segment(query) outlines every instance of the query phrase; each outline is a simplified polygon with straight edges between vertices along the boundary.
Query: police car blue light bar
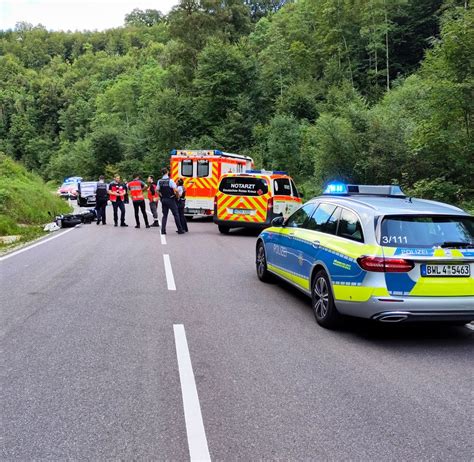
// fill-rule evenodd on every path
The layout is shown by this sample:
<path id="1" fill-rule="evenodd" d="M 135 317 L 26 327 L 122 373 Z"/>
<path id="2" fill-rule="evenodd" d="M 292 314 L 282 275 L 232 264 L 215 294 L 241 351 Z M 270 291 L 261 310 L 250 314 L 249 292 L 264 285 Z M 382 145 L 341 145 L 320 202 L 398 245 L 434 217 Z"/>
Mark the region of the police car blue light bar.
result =
<path id="1" fill-rule="evenodd" d="M 399 185 L 359 185 L 347 184 L 340 182 L 333 182 L 328 184 L 323 193 L 325 195 L 369 195 L 391 197 L 398 197 L 402 198 L 406 197 Z"/>
<path id="2" fill-rule="evenodd" d="M 323 193 L 323 194 L 328 195 L 347 195 L 348 193 L 348 188 L 346 184 L 345 183 L 337 182 L 331 182 L 333 183 L 329 183 Z"/>

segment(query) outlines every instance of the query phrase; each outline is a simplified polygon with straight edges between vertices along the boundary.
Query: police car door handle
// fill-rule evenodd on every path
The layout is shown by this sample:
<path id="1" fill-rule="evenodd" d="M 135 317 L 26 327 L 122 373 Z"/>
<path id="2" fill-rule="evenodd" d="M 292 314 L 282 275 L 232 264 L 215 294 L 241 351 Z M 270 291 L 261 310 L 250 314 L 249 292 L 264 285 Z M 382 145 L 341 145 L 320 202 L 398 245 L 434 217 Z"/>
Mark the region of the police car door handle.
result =
<path id="1" fill-rule="evenodd" d="M 320 246 L 320 241 L 317 240 L 312 242 L 312 246 L 315 248 L 319 248 Z"/>

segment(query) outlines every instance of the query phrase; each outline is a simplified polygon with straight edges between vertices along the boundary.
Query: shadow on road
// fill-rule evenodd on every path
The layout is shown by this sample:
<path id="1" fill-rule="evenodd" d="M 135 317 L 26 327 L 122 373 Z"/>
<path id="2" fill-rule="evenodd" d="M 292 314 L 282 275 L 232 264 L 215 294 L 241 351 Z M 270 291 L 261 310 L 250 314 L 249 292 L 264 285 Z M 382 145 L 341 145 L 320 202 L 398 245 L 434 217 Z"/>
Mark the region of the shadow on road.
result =
<path id="1" fill-rule="evenodd" d="M 424 346 L 437 347 L 458 346 L 474 345 L 474 331 L 463 325 L 456 326 L 441 322 L 434 322 L 430 323 L 422 322 L 387 324 L 364 319 L 352 317 L 345 317 L 336 332 L 347 337 L 355 337 L 360 340 L 364 340 L 375 344 L 396 347 Z M 295 299 L 301 301 L 301 306 L 314 320 L 309 297 L 282 280 L 277 280 L 274 284 L 282 290 L 290 292 Z M 315 329 L 324 329 L 319 326 L 314 322 Z"/>

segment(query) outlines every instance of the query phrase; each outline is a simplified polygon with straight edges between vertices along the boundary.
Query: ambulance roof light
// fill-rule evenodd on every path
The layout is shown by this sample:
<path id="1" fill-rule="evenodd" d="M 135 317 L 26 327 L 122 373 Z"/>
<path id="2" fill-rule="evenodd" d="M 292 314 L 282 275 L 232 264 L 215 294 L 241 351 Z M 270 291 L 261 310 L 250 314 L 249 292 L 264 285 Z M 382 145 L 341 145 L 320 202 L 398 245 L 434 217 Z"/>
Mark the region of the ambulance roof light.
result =
<path id="1" fill-rule="evenodd" d="M 325 195 L 370 195 L 374 196 L 397 197 L 403 198 L 406 197 L 399 185 L 360 185 L 346 184 L 342 182 L 330 182 L 327 186 L 323 193 Z"/>
<path id="2" fill-rule="evenodd" d="M 251 170 L 246 170 L 245 173 L 249 173 L 264 174 L 276 174 L 287 175 L 288 173 L 284 171 L 275 171 L 263 170 L 259 170 L 249 169 Z"/>

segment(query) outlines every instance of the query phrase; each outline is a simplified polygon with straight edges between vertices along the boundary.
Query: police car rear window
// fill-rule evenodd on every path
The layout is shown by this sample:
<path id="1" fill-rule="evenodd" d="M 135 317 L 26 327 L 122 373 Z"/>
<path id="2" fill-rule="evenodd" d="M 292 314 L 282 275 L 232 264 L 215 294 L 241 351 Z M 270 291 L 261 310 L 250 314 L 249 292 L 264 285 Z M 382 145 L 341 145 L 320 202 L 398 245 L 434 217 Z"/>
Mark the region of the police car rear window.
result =
<path id="1" fill-rule="evenodd" d="M 464 244 L 468 245 L 474 243 L 474 217 L 462 216 L 433 216 L 422 215 L 418 216 L 390 216 L 383 219 L 381 226 L 380 244 L 389 247 L 423 247 L 446 246 Z"/>
<path id="2" fill-rule="evenodd" d="M 219 187 L 220 192 L 231 195 L 248 196 L 260 196 L 268 192 L 267 180 L 263 179 L 248 177 L 230 177 L 222 179 Z"/>

